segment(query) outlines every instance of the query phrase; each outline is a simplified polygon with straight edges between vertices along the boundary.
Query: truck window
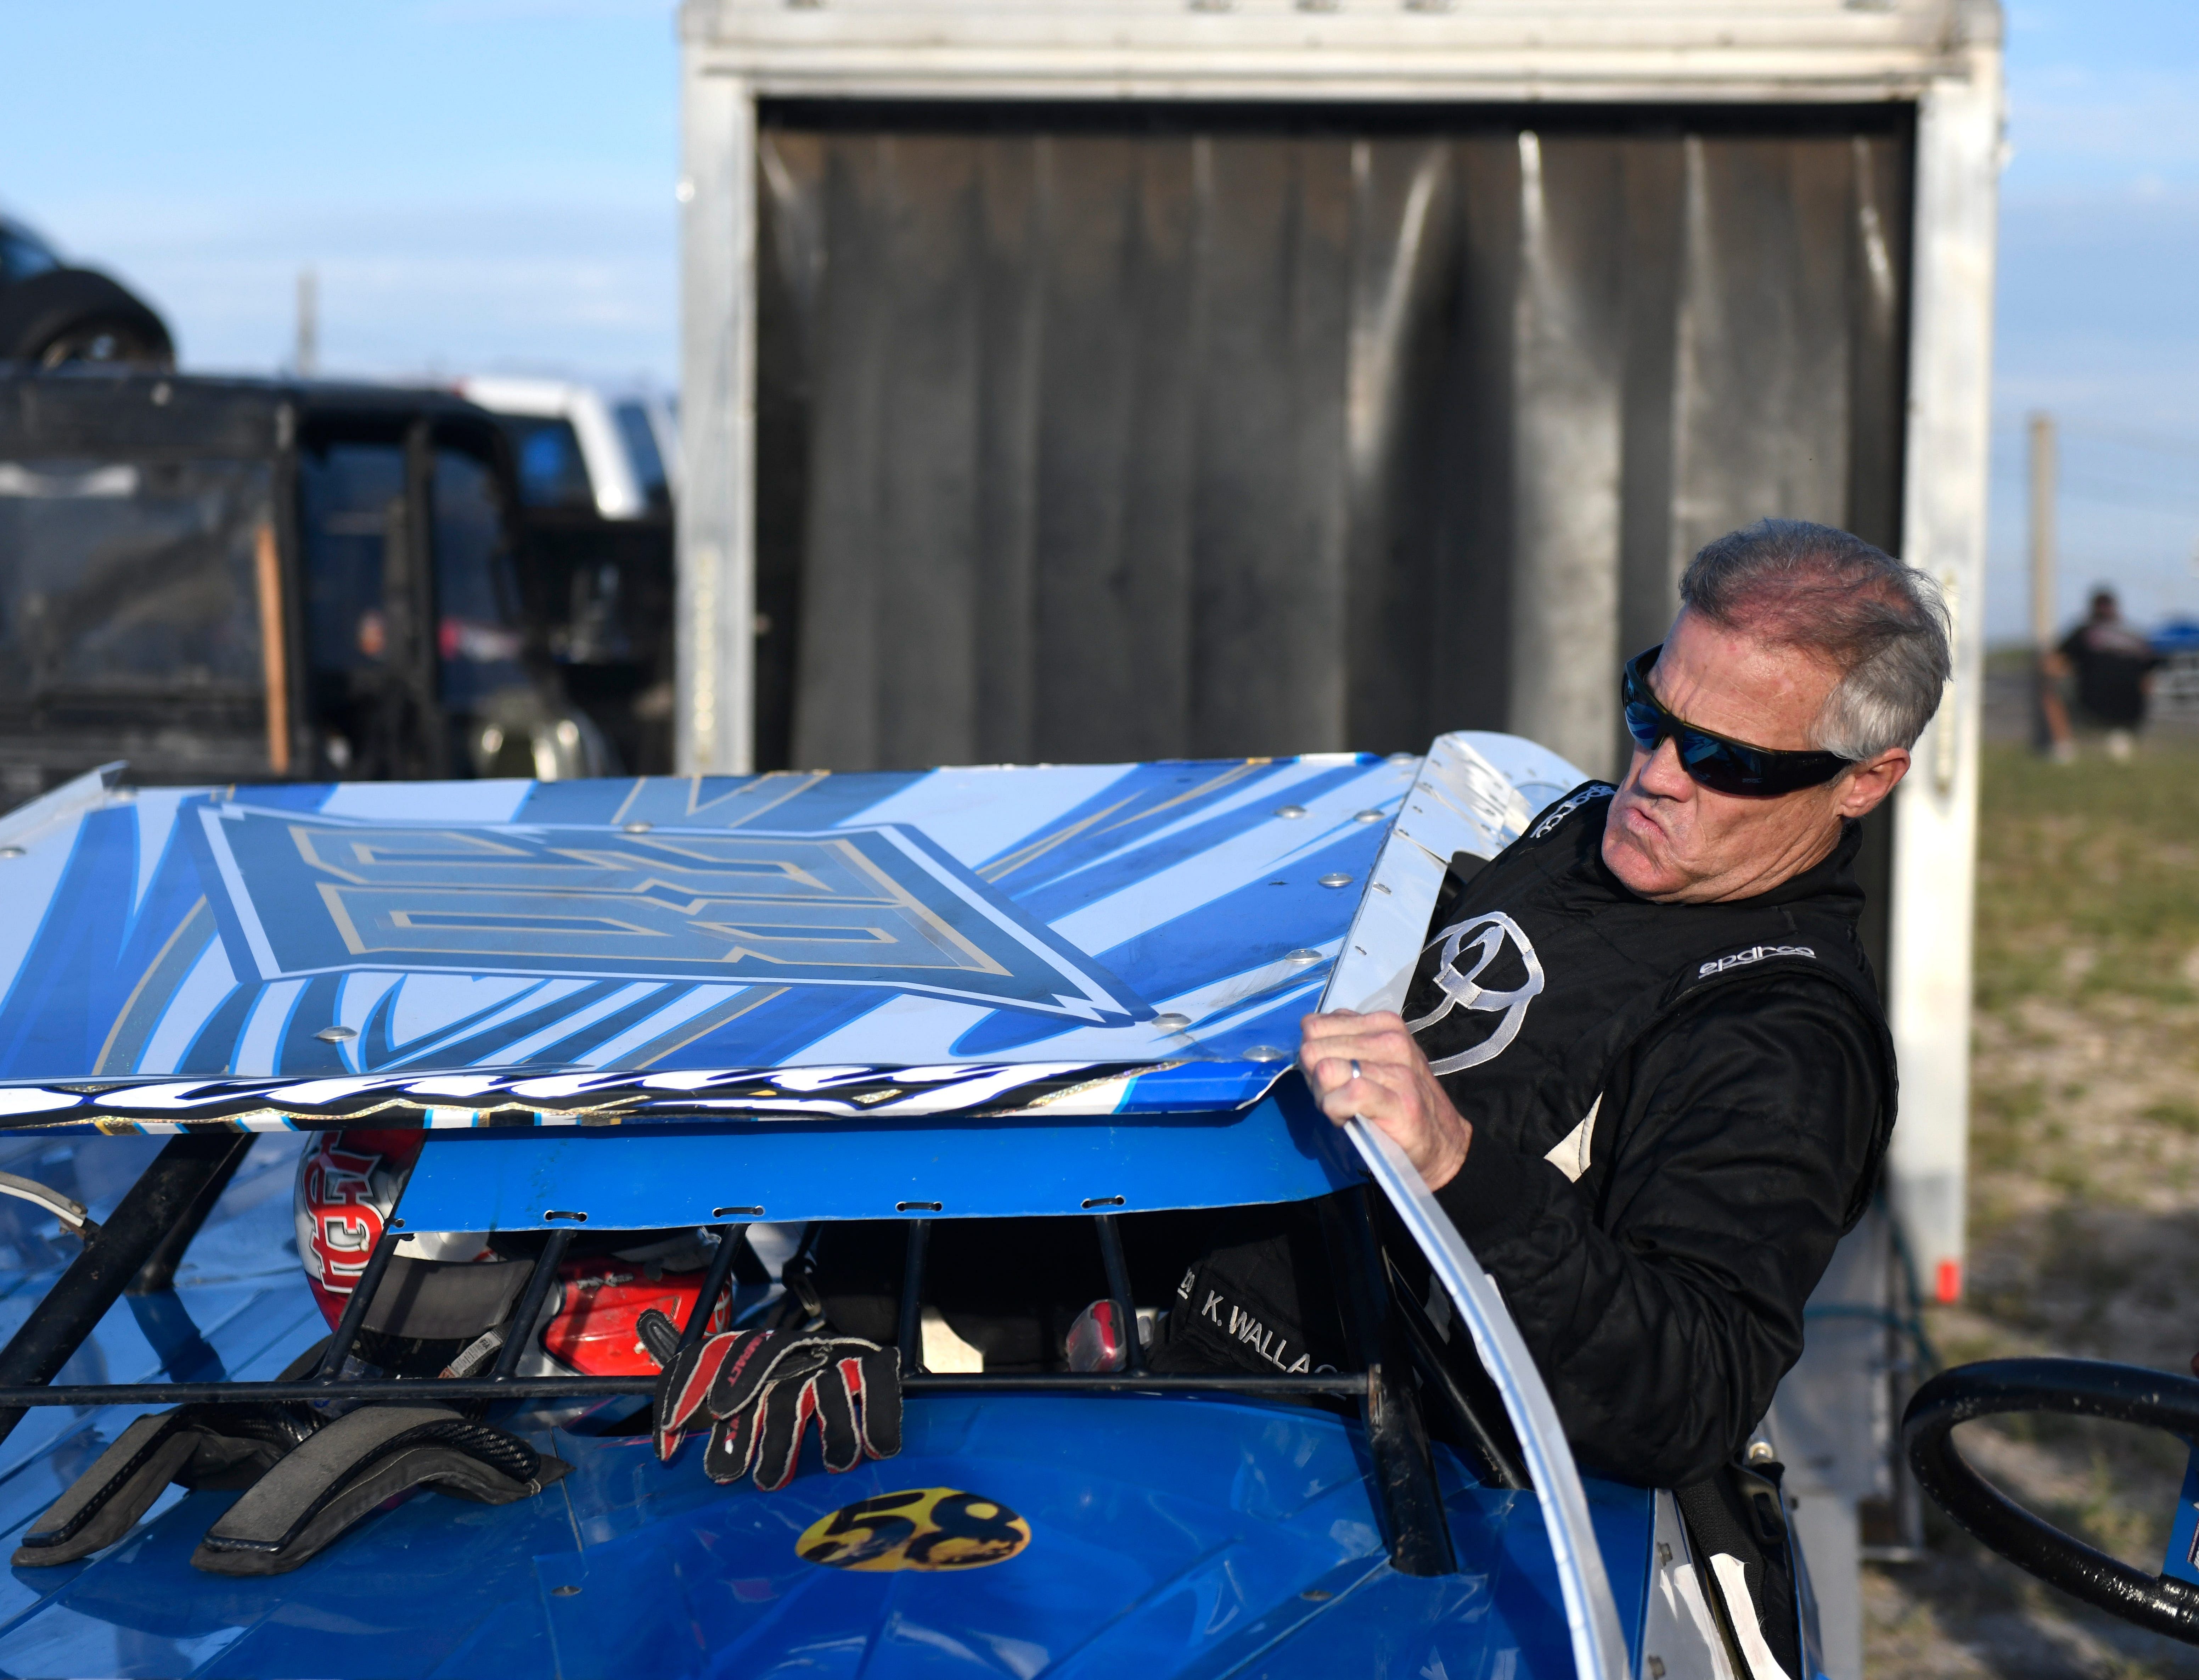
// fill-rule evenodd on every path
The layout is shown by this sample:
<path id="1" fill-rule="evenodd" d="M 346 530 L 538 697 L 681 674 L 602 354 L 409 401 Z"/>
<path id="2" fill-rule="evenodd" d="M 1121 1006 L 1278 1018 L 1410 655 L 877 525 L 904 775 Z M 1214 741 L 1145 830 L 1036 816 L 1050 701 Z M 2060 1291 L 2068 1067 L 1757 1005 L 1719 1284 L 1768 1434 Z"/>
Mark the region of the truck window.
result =
<path id="1" fill-rule="evenodd" d="M 523 645 L 507 516 L 493 474 L 485 462 L 455 447 L 441 446 L 435 452 L 431 493 L 441 695 L 446 705 L 464 711 L 489 694 L 527 681 L 519 663 Z"/>
<path id="2" fill-rule="evenodd" d="M 76 691 L 254 695 L 263 684 L 255 566 L 259 545 L 272 539 L 271 475 L 265 462 L 213 459 L 186 461 L 0 461 L 0 697 L 26 702 Z"/>
<path id="3" fill-rule="evenodd" d="M 501 416 L 498 418 L 511 443 L 516 461 L 522 502 L 528 509 L 574 509 L 592 510 L 596 502 L 579 440 L 570 423 L 562 418 L 522 416 Z"/>
<path id="4" fill-rule="evenodd" d="M 300 457 L 300 502 L 309 666 L 318 677 L 381 667 L 389 650 L 382 597 L 386 545 L 393 523 L 402 526 L 405 493 L 405 452 L 401 441 L 310 444 Z"/>

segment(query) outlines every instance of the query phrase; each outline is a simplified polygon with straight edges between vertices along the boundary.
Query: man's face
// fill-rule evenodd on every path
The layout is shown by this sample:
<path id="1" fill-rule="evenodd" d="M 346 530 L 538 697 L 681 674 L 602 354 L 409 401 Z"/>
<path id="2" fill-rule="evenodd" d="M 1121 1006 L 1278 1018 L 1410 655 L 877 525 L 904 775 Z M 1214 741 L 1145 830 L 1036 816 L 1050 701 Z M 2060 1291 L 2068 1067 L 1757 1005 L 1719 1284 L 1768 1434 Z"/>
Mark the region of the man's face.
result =
<path id="1" fill-rule="evenodd" d="M 1909 752 L 1895 748 L 1822 785 L 1770 799 L 1714 793 L 1689 779 L 1669 738 L 1649 755 L 1637 749 L 1612 807 L 1602 845 L 1604 862 L 1631 892 L 1654 901 L 1711 903 L 1764 893 L 1822 860 L 1838 841 L 1841 819 L 1862 816 L 1889 795 L 1909 765 Z M 1840 678 L 1837 671 L 1795 650 L 1763 641 L 1683 610 L 1649 677 L 1649 687 L 1667 709 L 1702 729 L 1761 748 L 1811 750 L 1811 728 Z"/>

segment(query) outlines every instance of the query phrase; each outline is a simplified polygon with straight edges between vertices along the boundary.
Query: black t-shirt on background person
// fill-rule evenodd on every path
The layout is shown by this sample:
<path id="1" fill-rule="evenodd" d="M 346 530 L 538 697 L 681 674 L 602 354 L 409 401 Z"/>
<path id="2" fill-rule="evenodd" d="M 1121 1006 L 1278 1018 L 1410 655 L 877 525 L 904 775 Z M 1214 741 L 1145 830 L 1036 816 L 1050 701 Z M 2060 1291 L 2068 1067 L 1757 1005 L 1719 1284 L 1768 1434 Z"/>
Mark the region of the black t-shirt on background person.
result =
<path id="1" fill-rule="evenodd" d="M 2079 626 L 2061 644 L 2058 651 L 2074 672 L 2076 704 L 2095 722 L 2110 728 L 2136 728 L 2143 722 L 2147 707 L 2144 680 L 2159 662 L 2145 638 L 2118 619 L 2092 620 Z"/>

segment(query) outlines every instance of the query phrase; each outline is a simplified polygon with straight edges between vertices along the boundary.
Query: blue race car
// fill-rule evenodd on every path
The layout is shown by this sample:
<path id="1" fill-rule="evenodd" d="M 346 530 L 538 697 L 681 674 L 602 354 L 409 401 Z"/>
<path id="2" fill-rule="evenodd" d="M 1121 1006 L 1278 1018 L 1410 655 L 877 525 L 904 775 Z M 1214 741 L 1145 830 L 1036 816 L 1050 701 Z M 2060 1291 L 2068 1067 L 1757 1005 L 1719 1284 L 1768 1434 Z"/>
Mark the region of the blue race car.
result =
<path id="1" fill-rule="evenodd" d="M 745 778 L 132 790 L 97 772 L 1 820 L 1 1237 L 16 1255 L 0 1370 L 0 1506 L 15 1552 L 0 1611 L 0 1671 L 16 1675 L 1351 1675 L 1805 1679 L 1819 1670 L 1799 1551 L 1803 1677 L 1794 1676 L 1727 1590 L 1738 1564 L 1687 1528 L 1671 1495 L 1582 1477 L 1502 1299 L 1391 1145 L 1368 1127 L 1329 1125 L 1291 1069 L 1299 1016 L 1317 1006 L 1395 1007 L 1421 955 L 1449 860 L 1493 855 L 1584 776 L 1514 737 L 1454 734 L 1426 755 Z M 799 1403 L 667 1427 L 668 1404 L 699 1359 L 815 1345 Z"/>

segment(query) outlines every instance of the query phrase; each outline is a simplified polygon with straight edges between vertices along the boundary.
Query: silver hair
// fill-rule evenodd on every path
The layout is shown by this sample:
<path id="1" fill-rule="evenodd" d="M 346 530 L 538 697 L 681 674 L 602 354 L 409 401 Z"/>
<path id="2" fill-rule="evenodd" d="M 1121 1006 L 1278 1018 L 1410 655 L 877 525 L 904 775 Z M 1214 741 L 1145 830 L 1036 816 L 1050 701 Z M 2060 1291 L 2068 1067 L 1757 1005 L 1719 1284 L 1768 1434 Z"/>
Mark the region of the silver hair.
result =
<path id="1" fill-rule="evenodd" d="M 1811 728 L 1814 745 L 1852 761 L 1864 761 L 1893 747 L 1910 748 L 1934 716 L 1951 675 L 1950 621 L 1940 590 L 1934 579 L 1846 531 L 1799 521 L 1766 518 L 1713 540 L 1699 552 L 1681 577 L 1679 591 L 1685 606 L 1725 627 L 1744 631 L 1824 661 L 1842 674 Z"/>

